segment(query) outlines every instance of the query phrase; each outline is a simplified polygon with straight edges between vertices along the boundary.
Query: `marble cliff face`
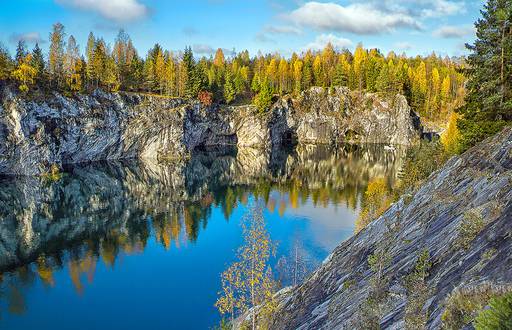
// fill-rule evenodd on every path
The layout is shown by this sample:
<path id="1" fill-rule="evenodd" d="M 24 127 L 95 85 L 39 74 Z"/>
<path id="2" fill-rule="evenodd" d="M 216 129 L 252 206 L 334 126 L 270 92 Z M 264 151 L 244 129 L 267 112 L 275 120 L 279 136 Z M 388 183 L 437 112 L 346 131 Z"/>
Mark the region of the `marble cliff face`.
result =
<path id="1" fill-rule="evenodd" d="M 440 329 L 448 295 L 457 290 L 468 290 L 489 285 L 496 288 L 512 283 L 512 129 L 508 128 L 496 136 L 488 139 L 460 156 L 454 157 L 440 170 L 432 174 L 425 184 L 411 196 L 405 196 L 362 231 L 336 248 L 320 268 L 316 271 L 301 285 L 283 290 L 276 295 L 278 307 L 271 325 L 272 329 L 365 329 L 374 326 L 385 329 L 405 329 L 406 313 L 411 313 L 412 306 L 419 306 L 418 315 L 425 315 L 425 324 L 421 328 Z M 421 286 L 411 287 L 409 283 L 421 255 L 429 255 L 430 266 L 421 282 Z M 469 237 L 464 229 L 481 222 L 481 228 Z M 370 255 L 381 264 L 381 272 L 375 271 L 370 265 Z M 376 317 L 368 323 L 372 315 Z"/>
<path id="2" fill-rule="evenodd" d="M 334 144 L 344 142 L 401 144 L 408 145 L 418 140 L 421 134 L 418 117 L 412 112 L 403 96 L 398 95 L 386 101 L 373 94 L 356 93 L 344 88 L 327 89 L 314 87 L 295 98 L 285 97 L 278 99 L 267 113 L 259 114 L 254 106 L 222 106 L 202 107 L 198 101 L 119 93 L 109 94 L 98 90 L 90 95 L 78 95 L 70 98 L 56 93 L 42 101 L 28 100 L 7 87 L 0 92 L 0 174 L 23 175 L 37 175 L 46 172 L 52 163 L 59 165 L 101 160 L 140 158 L 159 160 L 181 158 L 196 149 L 217 146 L 235 146 L 241 149 L 245 148 L 274 149 L 291 144 Z"/>

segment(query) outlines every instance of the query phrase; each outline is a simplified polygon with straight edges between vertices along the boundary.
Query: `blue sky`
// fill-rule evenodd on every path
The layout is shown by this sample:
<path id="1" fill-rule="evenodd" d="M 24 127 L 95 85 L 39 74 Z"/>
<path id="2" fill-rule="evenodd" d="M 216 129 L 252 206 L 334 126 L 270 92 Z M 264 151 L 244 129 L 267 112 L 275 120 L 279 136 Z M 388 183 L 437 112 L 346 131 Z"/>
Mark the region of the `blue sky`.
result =
<path id="1" fill-rule="evenodd" d="M 260 51 L 264 53 L 277 51 L 287 56 L 311 48 L 321 48 L 329 41 L 339 48 L 346 47 L 352 50 L 360 41 L 368 48 L 377 47 L 385 53 L 391 50 L 401 53 L 426 55 L 434 51 L 441 55 L 460 55 L 465 53 L 463 44 L 474 39 L 473 23 L 480 15 L 479 10 L 483 7 L 484 1 L 438 0 L 341 0 L 337 1 L 265 0 L 107 0 L 0 0 L 0 41 L 13 52 L 19 39 L 25 39 L 30 47 L 38 40 L 45 50 L 48 46 L 48 35 L 54 22 L 62 22 L 68 35 L 73 34 L 81 46 L 85 45 L 89 31 L 112 43 L 120 27 L 125 29 L 142 56 L 156 41 L 168 50 L 181 50 L 188 45 L 192 46 L 197 56 L 208 55 L 218 48 L 240 51 L 247 49 L 253 55 Z"/>

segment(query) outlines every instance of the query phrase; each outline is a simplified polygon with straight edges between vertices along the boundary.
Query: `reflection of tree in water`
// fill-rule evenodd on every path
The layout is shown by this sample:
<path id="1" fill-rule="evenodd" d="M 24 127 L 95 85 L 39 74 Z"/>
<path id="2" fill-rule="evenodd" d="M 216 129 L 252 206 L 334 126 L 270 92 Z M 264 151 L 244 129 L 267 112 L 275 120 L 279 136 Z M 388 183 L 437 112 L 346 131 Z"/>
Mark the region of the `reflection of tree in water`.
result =
<path id="1" fill-rule="evenodd" d="M 278 281 L 281 286 L 285 286 L 290 285 L 295 286 L 303 282 L 306 277 L 315 269 L 317 265 L 313 258 L 308 253 L 308 252 L 303 245 L 303 239 L 297 235 L 293 240 L 293 243 L 288 254 L 280 257 L 276 264 L 277 278 Z"/>
<path id="2" fill-rule="evenodd" d="M 298 147 L 293 153 L 274 158 L 262 172 L 251 171 L 249 175 L 236 157 L 231 155 L 209 158 L 203 155 L 187 164 L 169 166 L 139 163 L 111 163 L 79 166 L 69 169 L 70 174 L 48 185 L 35 178 L 0 181 L 0 215 L 3 220 L 0 224 L 5 232 L 11 232 L 16 240 L 2 245 L 16 247 L 10 254 L 15 258 L 0 261 L 2 300 L 8 300 L 9 310 L 19 313 L 25 311 L 23 293 L 37 277 L 47 287 L 56 286 L 54 272 L 65 267 L 78 294 L 83 292 L 92 281 L 98 261 L 112 269 L 121 256 L 143 252 L 151 235 L 166 249 L 178 248 L 185 243 L 198 241 L 201 230 L 205 230 L 214 207 L 220 208 L 227 222 L 237 207 L 247 204 L 250 196 L 261 201 L 268 211 L 283 216 L 288 208 L 296 209 L 308 203 L 318 207 L 333 205 L 344 205 L 356 211 L 370 179 L 383 176 L 392 185 L 399 169 L 400 157 L 366 148 L 338 149 L 334 151 L 326 147 Z M 298 247 L 295 261 L 306 257 Z M 300 266 L 295 273 L 293 282 L 298 282 Z M 281 163 L 275 164 L 277 158 Z"/>

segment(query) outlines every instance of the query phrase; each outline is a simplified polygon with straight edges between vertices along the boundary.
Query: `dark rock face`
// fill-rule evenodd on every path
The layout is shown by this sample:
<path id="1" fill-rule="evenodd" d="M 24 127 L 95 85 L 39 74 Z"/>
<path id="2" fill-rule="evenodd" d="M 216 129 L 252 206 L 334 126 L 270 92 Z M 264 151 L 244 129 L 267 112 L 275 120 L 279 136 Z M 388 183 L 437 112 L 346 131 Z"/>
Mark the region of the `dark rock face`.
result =
<path id="1" fill-rule="evenodd" d="M 369 256 L 380 255 L 383 266 L 380 282 L 385 296 L 380 305 L 379 323 L 382 328 L 400 329 L 405 327 L 405 312 L 410 303 L 418 299 L 419 293 L 407 289 L 406 278 L 414 271 L 418 257 L 427 250 L 432 264 L 424 281 L 426 288 L 425 296 L 418 306 L 427 314 L 426 327 L 430 329 L 440 329 L 445 298 L 457 287 L 477 286 L 483 283 L 500 284 L 512 284 L 512 128 L 507 128 L 500 134 L 483 142 L 459 157 L 454 157 L 439 171 L 431 175 L 425 184 L 412 196 L 403 198 L 361 232 L 339 246 L 316 272 L 300 286 L 283 290 L 276 295 L 279 305 L 272 329 L 327 329 L 368 328 L 364 321 L 365 314 L 371 309 L 368 299 L 377 297 L 373 288 L 377 274 L 369 265 Z M 464 229 L 481 222 L 482 228 L 468 236 Z"/>
<path id="2" fill-rule="evenodd" d="M 164 159 L 181 157 L 197 148 L 215 146 L 236 145 L 240 148 L 250 147 L 268 149 L 295 142 L 302 144 L 334 144 L 346 141 L 401 144 L 407 145 L 415 142 L 421 136 L 421 129 L 403 96 L 396 96 L 392 102 L 381 101 L 375 95 L 354 93 L 345 88 L 336 88 L 331 91 L 321 88 L 313 88 L 303 93 L 299 99 L 281 98 L 267 114 L 258 114 L 254 106 L 240 106 L 204 108 L 196 101 L 120 93 L 108 94 L 98 90 L 91 95 L 81 95 L 69 98 L 56 94 L 42 102 L 26 100 L 8 88 L 1 90 L 0 111 L 0 173 L 16 175 L 36 175 L 47 171 L 51 163 L 59 165 L 92 161 L 131 158 Z"/>

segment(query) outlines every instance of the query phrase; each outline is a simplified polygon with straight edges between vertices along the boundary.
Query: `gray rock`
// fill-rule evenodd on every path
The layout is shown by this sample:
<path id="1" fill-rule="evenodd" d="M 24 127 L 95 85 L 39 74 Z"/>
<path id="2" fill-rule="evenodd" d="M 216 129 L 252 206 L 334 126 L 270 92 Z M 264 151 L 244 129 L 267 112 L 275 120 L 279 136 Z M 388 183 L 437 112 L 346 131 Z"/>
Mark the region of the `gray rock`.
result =
<path id="1" fill-rule="evenodd" d="M 266 114 L 259 114 L 253 105 L 204 108 L 196 101 L 123 93 L 107 93 L 97 90 L 90 95 L 81 95 L 66 97 L 56 93 L 42 101 L 28 100 L 7 87 L 0 91 L 0 174 L 23 175 L 38 175 L 45 172 L 53 163 L 58 165 L 103 160 L 131 158 L 162 159 L 181 158 L 198 148 L 233 145 L 261 149 L 279 148 L 284 144 L 335 144 L 348 141 L 402 144 L 407 145 L 415 142 L 421 134 L 421 129 L 416 123 L 417 117 L 412 113 L 403 96 L 396 96 L 391 103 L 386 103 L 373 94 L 354 93 L 345 88 L 336 88 L 331 91 L 321 88 L 313 88 L 304 92 L 297 100 L 286 97 L 279 99 Z"/>
<path id="2" fill-rule="evenodd" d="M 461 156 L 453 157 L 442 169 L 432 174 L 412 198 L 403 198 L 361 232 L 343 243 L 327 258 L 323 265 L 301 285 L 276 295 L 279 305 L 271 329 L 338 329 L 367 328 L 362 321 L 368 299 L 372 297 L 371 284 L 376 275 L 369 267 L 368 257 L 378 251 L 384 251 L 389 260 L 382 272 L 386 279 L 383 285 L 388 298 L 383 302 L 380 325 L 383 329 L 400 329 L 405 327 L 404 319 L 405 307 L 416 295 L 404 289 L 406 276 L 413 271 L 419 255 L 425 250 L 429 252 L 432 265 L 425 280 L 428 291 L 423 303 L 423 310 L 428 312 L 427 329 L 440 329 L 445 298 L 457 287 L 476 286 L 486 283 L 499 285 L 512 284 L 512 128 L 506 128 L 503 132 L 471 149 Z M 470 213 L 485 222 L 485 227 L 473 238 L 466 238 L 467 248 L 461 245 L 460 227 Z"/>

